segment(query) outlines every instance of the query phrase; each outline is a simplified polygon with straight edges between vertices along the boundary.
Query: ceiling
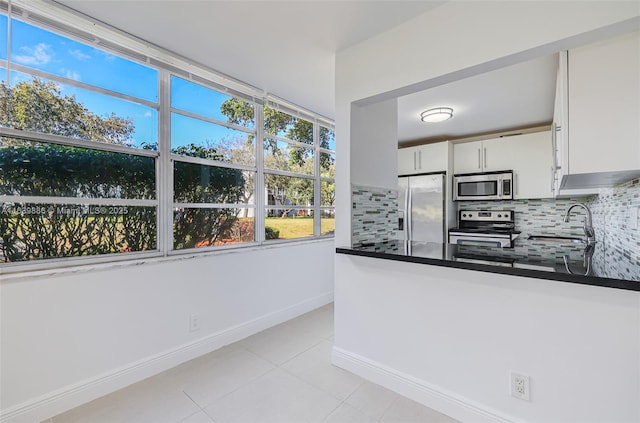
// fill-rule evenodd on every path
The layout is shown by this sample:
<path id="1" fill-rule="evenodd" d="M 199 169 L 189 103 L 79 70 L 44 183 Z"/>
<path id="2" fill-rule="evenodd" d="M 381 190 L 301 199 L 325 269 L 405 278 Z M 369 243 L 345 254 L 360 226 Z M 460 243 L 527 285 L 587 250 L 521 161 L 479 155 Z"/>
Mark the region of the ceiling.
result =
<path id="1" fill-rule="evenodd" d="M 398 136 L 400 145 L 428 141 L 438 141 L 472 136 L 492 132 L 497 132 L 539 125 L 550 124 L 553 118 L 558 55 L 555 54 L 454 82 L 402 97 L 398 98 Z M 425 123 L 420 120 L 420 112 L 434 107 L 450 107 L 454 109 L 453 117 L 447 121 L 436 123 Z"/>
<path id="2" fill-rule="evenodd" d="M 64 5 L 135 36 L 298 105 L 332 119 L 335 115 L 335 53 L 403 23 L 444 3 L 446 1 L 384 0 L 152 0 L 55 0 Z M 473 77 L 403 97 L 398 99 L 398 135 L 400 144 L 436 141 L 550 123 L 552 119 L 556 76 L 557 54 Z M 454 118 L 438 124 L 425 124 L 419 120 L 420 111 L 439 106 L 454 107 Z"/>
<path id="3" fill-rule="evenodd" d="M 331 1 L 327 0 L 264 0 L 260 1 L 238 0 L 57 0 L 57 2 L 151 43 L 164 48 L 293 103 L 332 119 L 335 114 L 334 76 L 336 52 L 394 27 L 445 2 L 444 1 L 366 0 Z"/>

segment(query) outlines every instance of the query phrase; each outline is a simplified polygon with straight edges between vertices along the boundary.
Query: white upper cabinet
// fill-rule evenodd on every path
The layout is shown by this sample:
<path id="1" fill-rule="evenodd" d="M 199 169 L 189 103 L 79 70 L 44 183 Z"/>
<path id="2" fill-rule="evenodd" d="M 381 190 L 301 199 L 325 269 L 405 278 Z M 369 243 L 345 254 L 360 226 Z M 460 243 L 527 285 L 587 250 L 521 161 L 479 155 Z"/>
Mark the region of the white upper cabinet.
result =
<path id="1" fill-rule="evenodd" d="M 567 91 L 568 95 L 568 118 L 567 149 L 560 150 L 556 165 L 561 166 L 562 180 L 560 186 L 564 189 L 609 186 L 626 181 L 640 175 L 640 33 L 636 32 L 568 51 Z M 563 132 L 567 122 L 560 122 Z"/>
<path id="2" fill-rule="evenodd" d="M 483 149 L 483 141 L 473 141 L 475 142 L 457 143 L 453 144 L 454 166 L 454 174 L 472 173 L 481 172 L 484 170 Z"/>
<path id="3" fill-rule="evenodd" d="M 427 144 L 413 147 L 403 148 L 398 150 L 398 175 L 406 175 L 435 172 L 443 172 L 447 170 L 448 166 L 448 142 L 439 142 L 437 143 Z"/>
<path id="4" fill-rule="evenodd" d="M 514 176 L 513 189 L 514 199 L 552 198 L 554 193 L 553 180 L 553 171 L 552 136 L 551 131 L 543 131 L 504 138 L 500 139 L 501 143 L 499 149 L 502 153 L 500 166 L 511 162 Z"/>
<path id="5" fill-rule="evenodd" d="M 553 197 L 553 163 L 551 131 L 542 131 L 480 141 L 454 144 L 454 174 L 512 170 L 514 175 L 513 191 L 514 199 L 547 198 Z"/>
<path id="6" fill-rule="evenodd" d="M 506 138 L 498 138 L 486 140 L 454 144 L 454 174 L 498 171 L 513 169 L 513 162 L 512 151 L 504 151 L 509 148 Z"/>

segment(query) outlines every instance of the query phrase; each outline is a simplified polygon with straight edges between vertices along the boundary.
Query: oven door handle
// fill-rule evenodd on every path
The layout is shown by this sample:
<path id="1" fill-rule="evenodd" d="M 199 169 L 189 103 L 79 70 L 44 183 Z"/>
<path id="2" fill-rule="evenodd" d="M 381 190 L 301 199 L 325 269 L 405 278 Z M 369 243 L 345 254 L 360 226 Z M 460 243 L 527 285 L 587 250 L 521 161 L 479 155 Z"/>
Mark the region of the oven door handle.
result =
<path id="1" fill-rule="evenodd" d="M 502 243 L 498 241 L 475 240 L 464 239 L 458 239 L 457 241 L 457 245 L 461 245 L 482 246 L 492 246 L 502 248 Z"/>

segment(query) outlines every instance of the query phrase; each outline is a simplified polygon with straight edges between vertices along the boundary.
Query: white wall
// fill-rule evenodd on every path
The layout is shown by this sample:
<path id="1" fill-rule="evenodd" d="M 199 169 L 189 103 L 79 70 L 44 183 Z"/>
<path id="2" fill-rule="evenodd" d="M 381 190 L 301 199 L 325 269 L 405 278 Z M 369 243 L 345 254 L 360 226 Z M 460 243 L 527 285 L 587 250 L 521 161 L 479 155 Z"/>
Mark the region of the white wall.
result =
<path id="1" fill-rule="evenodd" d="M 14 421 L 38 421 L 210 351 L 330 302 L 333 294 L 333 239 L 192 258 L 12 282 L 6 281 L 0 284 L 2 345 L 0 366 L 2 373 L 0 389 L 3 418 L 13 417 Z M 189 317 L 193 312 L 200 316 L 201 330 L 189 333 Z"/>
<path id="2" fill-rule="evenodd" d="M 463 421 L 618 422 L 640 422 L 640 293 L 599 287 L 343 255 L 337 255 L 336 264 L 340 276 L 335 290 L 336 348 L 336 363 Z M 531 376 L 531 402 L 512 398 L 509 393 L 509 375 L 511 371 Z"/>
<path id="3" fill-rule="evenodd" d="M 460 271 L 449 274 L 428 266 L 336 256 L 336 363 L 369 377 L 379 376 L 379 382 L 466 420 L 640 421 L 640 301 L 637 293 L 504 276 L 490 276 Z M 458 2 L 449 2 L 400 26 L 339 53 L 336 59 L 337 215 L 336 245 L 349 245 L 350 182 L 364 183 L 369 172 L 361 159 L 374 160 L 370 155 L 389 151 L 390 146 L 365 150 L 366 145 L 349 137 L 363 131 L 352 126 L 362 124 L 352 116 L 354 106 L 363 106 L 565 49 L 638 28 L 640 20 L 640 2 L 578 1 Z M 532 402 L 519 402 L 508 395 L 508 369 L 529 373 L 532 378 Z M 392 172 L 383 171 L 376 184 L 391 187 L 396 183 Z M 524 331 L 520 332 L 510 320 L 516 312 Z M 454 311 L 460 314 L 455 319 L 443 318 Z M 395 155 L 387 158 L 390 167 L 395 165 Z M 518 347 L 508 340 L 514 337 L 521 343 Z M 547 302 L 552 312 L 547 317 Z M 449 349 L 437 343 L 455 346 Z"/>
<path id="4" fill-rule="evenodd" d="M 351 183 L 361 185 L 385 188 L 397 188 L 397 161 L 388 159 L 395 158 L 397 151 L 397 99 L 393 99 L 372 104 L 360 106 L 352 105 L 351 146 L 352 150 L 359 152 L 358 160 L 352 161 L 351 174 Z M 393 184 L 389 185 L 388 180 L 393 180 Z"/>

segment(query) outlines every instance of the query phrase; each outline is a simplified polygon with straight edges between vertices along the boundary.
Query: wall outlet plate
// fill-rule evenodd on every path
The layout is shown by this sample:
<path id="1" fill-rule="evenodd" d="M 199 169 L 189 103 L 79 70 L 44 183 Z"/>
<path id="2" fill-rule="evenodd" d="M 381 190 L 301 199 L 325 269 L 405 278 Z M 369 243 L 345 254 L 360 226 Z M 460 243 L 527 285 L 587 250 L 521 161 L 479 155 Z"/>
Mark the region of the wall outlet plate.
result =
<path id="1" fill-rule="evenodd" d="M 191 314 L 189 317 L 189 330 L 190 332 L 194 332 L 200 330 L 200 316 L 197 314 Z"/>
<path id="2" fill-rule="evenodd" d="M 528 376 L 513 372 L 510 372 L 510 392 L 513 397 L 521 399 L 526 401 L 530 401 L 530 377 Z"/>

